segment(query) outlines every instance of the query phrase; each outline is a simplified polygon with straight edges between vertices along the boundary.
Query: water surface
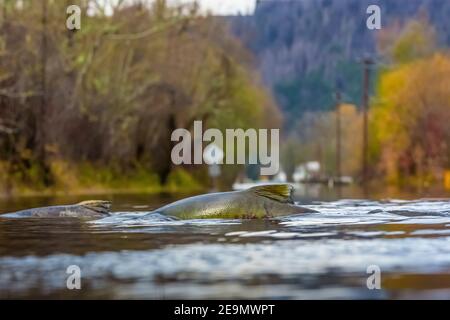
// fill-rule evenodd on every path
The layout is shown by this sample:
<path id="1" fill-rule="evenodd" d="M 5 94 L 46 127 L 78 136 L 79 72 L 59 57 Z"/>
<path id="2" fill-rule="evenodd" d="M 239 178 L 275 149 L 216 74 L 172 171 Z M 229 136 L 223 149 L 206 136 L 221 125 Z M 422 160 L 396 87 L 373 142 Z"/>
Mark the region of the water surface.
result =
<path id="1" fill-rule="evenodd" d="M 0 298 L 150 298 L 154 299 L 185 298 L 205 299 L 222 298 L 321 299 L 337 298 L 342 299 L 424 298 L 450 299 L 450 201 L 446 199 L 395 200 L 368 200 L 348 199 L 320 201 L 314 197 L 297 194 L 297 200 L 320 213 L 288 216 L 269 220 L 193 220 L 177 221 L 157 214 L 147 215 L 150 210 L 183 196 L 111 195 L 100 198 L 114 200 L 114 215 L 100 220 L 58 219 L 0 219 Z M 60 197 L 56 198 L 19 198 L 0 202 L 0 212 L 52 204 L 74 203 L 87 197 Z M 82 275 L 82 290 L 66 289 L 67 269 L 69 265 L 79 265 Z M 372 265 L 378 266 L 381 271 L 381 290 L 368 290 L 366 283 L 368 277 L 367 268 Z"/>

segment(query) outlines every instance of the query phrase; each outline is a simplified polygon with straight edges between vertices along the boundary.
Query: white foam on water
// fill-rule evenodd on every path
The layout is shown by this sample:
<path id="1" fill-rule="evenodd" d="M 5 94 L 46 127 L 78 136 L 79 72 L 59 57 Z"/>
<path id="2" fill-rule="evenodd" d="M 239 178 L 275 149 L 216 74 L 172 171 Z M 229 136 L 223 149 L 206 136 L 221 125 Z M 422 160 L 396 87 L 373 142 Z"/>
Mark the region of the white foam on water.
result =
<path id="1" fill-rule="evenodd" d="M 443 230 L 429 229 L 424 229 L 420 230 L 417 230 L 410 233 L 410 235 L 450 235 L 450 229 Z"/>
<path id="2" fill-rule="evenodd" d="M 121 227 L 149 227 L 153 226 L 157 227 L 164 226 L 177 226 L 196 225 L 200 226 L 205 225 L 222 225 L 239 224 L 241 220 L 233 219 L 200 219 L 180 220 L 165 216 L 158 213 L 146 212 L 117 212 L 111 216 L 89 222 L 94 226 L 99 227 L 105 227 L 103 226 L 123 228 Z"/>
<path id="3" fill-rule="evenodd" d="M 439 217 L 429 217 L 423 216 L 425 217 L 417 217 L 406 219 L 399 221 L 393 221 L 388 223 L 391 224 L 412 224 L 419 225 L 438 224 L 445 224 L 449 222 L 450 221 L 450 217 L 443 217 L 445 218 Z"/>
<path id="4" fill-rule="evenodd" d="M 270 243 L 226 244 L 201 244 L 173 245 L 160 249 L 149 251 L 130 251 L 91 253 L 82 256 L 63 254 L 58 254 L 42 257 L 33 256 L 23 257 L 0 257 L 0 287 L 19 290 L 34 284 L 39 284 L 44 291 L 65 287 L 66 271 L 67 265 L 80 265 L 84 280 L 90 279 L 95 285 L 111 279 L 154 284 L 160 276 L 184 279 L 191 281 L 212 281 L 242 279 L 248 279 L 269 274 L 281 277 L 295 277 L 301 274 L 325 274 L 332 270 L 339 270 L 342 274 L 355 273 L 365 277 L 367 265 L 378 265 L 383 272 L 404 271 L 430 273 L 450 269 L 450 237 L 433 238 L 365 239 L 351 241 L 339 239 L 315 241 L 305 239 L 301 244 L 296 240 L 274 241 Z"/>

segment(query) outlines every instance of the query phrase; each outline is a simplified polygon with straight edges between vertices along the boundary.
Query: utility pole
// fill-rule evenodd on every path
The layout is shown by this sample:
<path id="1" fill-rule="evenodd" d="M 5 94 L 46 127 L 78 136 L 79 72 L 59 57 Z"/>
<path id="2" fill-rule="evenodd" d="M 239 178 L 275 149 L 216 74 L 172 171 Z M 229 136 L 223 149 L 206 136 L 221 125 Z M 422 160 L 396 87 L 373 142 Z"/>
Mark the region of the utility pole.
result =
<path id="1" fill-rule="evenodd" d="M 336 177 L 337 181 L 340 181 L 341 177 L 341 116 L 340 112 L 341 98 L 341 92 L 337 88 L 336 95 L 336 111 L 335 109 L 336 115 Z"/>
<path id="2" fill-rule="evenodd" d="M 362 60 L 363 64 L 363 92 L 362 101 L 363 123 L 363 133 L 362 156 L 362 184 L 366 185 L 368 178 L 368 112 L 369 104 L 368 99 L 369 101 L 370 71 L 370 67 L 374 62 L 370 58 L 366 58 Z"/>

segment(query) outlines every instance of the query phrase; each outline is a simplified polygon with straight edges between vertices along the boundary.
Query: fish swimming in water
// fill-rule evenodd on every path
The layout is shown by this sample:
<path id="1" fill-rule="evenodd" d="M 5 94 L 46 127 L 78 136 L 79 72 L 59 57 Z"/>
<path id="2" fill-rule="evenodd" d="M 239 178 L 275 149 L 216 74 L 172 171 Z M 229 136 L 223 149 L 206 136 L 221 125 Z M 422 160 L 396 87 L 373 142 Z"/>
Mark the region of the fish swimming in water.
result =
<path id="1" fill-rule="evenodd" d="M 181 219 L 204 218 L 227 218 L 234 219 L 269 218 L 278 216 L 303 213 L 315 213 L 316 211 L 296 205 L 292 199 L 293 187 L 288 184 L 270 184 L 253 187 L 242 191 L 223 192 L 207 194 L 186 198 L 167 205 L 153 211 L 150 214 L 156 213 Z"/>
<path id="2" fill-rule="evenodd" d="M 150 212 L 149 214 L 159 213 L 163 215 L 180 219 L 204 218 L 239 219 L 269 218 L 286 215 L 305 213 L 316 213 L 317 211 L 296 205 L 292 199 L 293 187 L 288 184 L 270 184 L 253 187 L 242 191 L 223 192 L 206 194 L 187 198 L 177 201 Z M 37 217 L 43 217 L 47 218 L 58 217 L 79 217 L 102 218 L 110 215 L 109 211 L 111 204 L 109 201 L 90 200 L 73 205 L 44 207 L 31 209 L 0 215 L 0 217 L 14 218 Z"/>
<path id="3" fill-rule="evenodd" d="M 0 215 L 0 217 L 13 218 L 42 217 L 42 218 L 65 217 L 90 217 L 88 218 L 104 217 L 110 215 L 109 210 L 111 205 L 111 201 L 92 200 L 84 201 L 74 205 L 56 206 L 44 207 L 24 210 L 6 214 Z"/>

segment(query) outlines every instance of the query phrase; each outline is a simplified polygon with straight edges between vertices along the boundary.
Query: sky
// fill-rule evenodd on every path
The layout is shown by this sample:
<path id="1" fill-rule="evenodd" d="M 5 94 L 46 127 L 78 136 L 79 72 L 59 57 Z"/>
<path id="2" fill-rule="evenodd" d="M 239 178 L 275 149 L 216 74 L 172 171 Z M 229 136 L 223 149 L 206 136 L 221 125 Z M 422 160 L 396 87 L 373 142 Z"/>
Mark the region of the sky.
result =
<path id="1" fill-rule="evenodd" d="M 253 13 L 255 6 L 255 0 L 197 0 L 201 8 L 206 11 L 210 11 L 216 15 L 235 15 L 240 13 L 243 14 L 249 14 Z M 171 0 L 171 1 L 184 3 L 188 2 L 192 2 L 192 0 Z"/>
<path id="2" fill-rule="evenodd" d="M 206 12 L 211 13 L 214 15 L 234 15 L 243 14 L 241 15 L 253 14 L 255 8 L 256 0 L 196 0 L 199 4 L 202 11 L 206 13 Z M 112 7 L 118 4 L 118 0 L 97 0 L 105 9 L 105 14 L 109 15 L 113 13 Z M 195 0 L 166 0 L 169 4 L 173 3 L 174 4 L 192 3 Z M 133 0 L 128 0 L 124 3 L 133 3 Z M 93 10 L 90 14 L 95 14 L 95 9 L 90 9 Z M 149 4 L 154 0 L 147 0 Z"/>

